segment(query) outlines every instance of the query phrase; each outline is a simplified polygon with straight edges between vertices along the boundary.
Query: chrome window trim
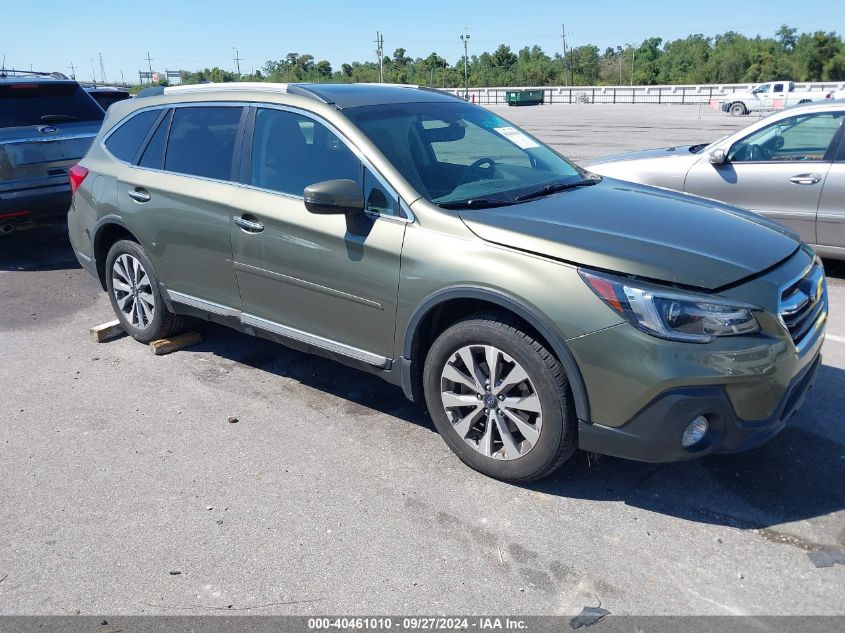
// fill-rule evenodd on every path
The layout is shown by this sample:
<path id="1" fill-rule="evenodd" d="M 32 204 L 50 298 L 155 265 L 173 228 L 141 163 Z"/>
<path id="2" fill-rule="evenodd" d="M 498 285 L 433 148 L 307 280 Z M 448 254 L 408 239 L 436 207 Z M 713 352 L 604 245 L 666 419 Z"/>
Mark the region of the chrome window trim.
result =
<path id="1" fill-rule="evenodd" d="M 369 364 L 382 369 L 388 369 L 391 364 L 390 359 L 380 355 L 280 323 L 243 312 L 241 310 L 179 292 L 167 289 L 168 296 L 171 301 L 216 314 L 239 319 L 241 324 L 269 332 L 331 352 Z"/>

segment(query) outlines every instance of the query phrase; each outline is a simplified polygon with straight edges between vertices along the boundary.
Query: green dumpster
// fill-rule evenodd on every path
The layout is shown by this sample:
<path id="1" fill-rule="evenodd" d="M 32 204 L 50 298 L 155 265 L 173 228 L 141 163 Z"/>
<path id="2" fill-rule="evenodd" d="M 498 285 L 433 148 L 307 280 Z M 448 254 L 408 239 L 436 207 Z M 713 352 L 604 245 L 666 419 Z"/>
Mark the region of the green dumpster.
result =
<path id="1" fill-rule="evenodd" d="M 544 103 L 544 90 L 508 90 L 506 93 L 506 103 L 510 106 L 517 106 L 540 105 Z"/>

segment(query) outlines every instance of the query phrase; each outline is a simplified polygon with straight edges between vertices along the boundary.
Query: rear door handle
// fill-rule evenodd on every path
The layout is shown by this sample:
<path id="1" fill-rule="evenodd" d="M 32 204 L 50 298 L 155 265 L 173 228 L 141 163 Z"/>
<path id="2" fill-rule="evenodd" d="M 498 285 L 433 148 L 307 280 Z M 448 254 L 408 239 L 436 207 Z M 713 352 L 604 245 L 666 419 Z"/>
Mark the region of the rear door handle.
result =
<path id="1" fill-rule="evenodd" d="M 257 233 L 263 231 L 265 227 L 262 223 L 258 221 L 254 221 L 241 216 L 242 217 L 235 217 L 233 222 L 237 225 L 243 230 L 250 233 Z"/>
<path id="2" fill-rule="evenodd" d="M 821 180 L 821 176 L 817 174 L 802 174 L 791 177 L 789 181 L 795 184 L 806 185 L 812 185 L 817 183 Z"/>
<path id="3" fill-rule="evenodd" d="M 134 200 L 139 203 L 143 203 L 151 201 L 151 195 L 143 189 L 128 189 L 128 195 Z"/>

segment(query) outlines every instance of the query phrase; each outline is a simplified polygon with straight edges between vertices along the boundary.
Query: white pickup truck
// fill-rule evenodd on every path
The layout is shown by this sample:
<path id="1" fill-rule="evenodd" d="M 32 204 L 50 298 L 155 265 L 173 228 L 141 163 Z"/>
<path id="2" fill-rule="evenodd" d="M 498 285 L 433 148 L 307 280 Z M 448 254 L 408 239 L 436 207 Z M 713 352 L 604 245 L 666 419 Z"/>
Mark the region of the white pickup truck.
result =
<path id="1" fill-rule="evenodd" d="M 721 98 L 721 110 L 735 116 L 745 115 L 755 111 L 779 110 L 789 106 L 825 99 L 830 91 L 796 91 L 794 81 L 779 80 L 772 82 L 764 83 L 757 86 L 749 92 L 739 92 L 726 95 Z"/>

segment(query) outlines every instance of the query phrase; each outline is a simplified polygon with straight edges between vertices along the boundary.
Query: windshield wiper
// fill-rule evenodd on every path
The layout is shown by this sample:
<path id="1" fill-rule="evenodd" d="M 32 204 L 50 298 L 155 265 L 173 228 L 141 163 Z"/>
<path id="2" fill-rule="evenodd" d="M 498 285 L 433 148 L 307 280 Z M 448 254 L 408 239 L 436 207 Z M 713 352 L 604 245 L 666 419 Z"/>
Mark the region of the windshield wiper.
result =
<path id="1" fill-rule="evenodd" d="M 41 122 L 47 123 L 58 122 L 63 122 L 78 121 L 79 117 L 71 115 L 61 114 L 48 114 L 40 117 Z"/>
<path id="2" fill-rule="evenodd" d="M 708 143 L 703 143 L 699 144 L 693 145 L 689 147 L 689 152 L 693 154 L 697 154 L 698 153 L 710 144 Z"/>
<path id="3" fill-rule="evenodd" d="M 442 208 L 449 209 L 476 209 L 491 208 L 512 205 L 511 201 L 499 199 L 472 199 L 435 203 Z"/>
<path id="4" fill-rule="evenodd" d="M 595 178 L 591 178 L 573 182 L 565 182 L 546 185 L 540 189 L 524 194 L 515 198 L 515 202 L 521 202 L 541 197 L 565 190 L 585 186 L 590 186 L 599 183 L 602 178 L 599 177 Z"/>

